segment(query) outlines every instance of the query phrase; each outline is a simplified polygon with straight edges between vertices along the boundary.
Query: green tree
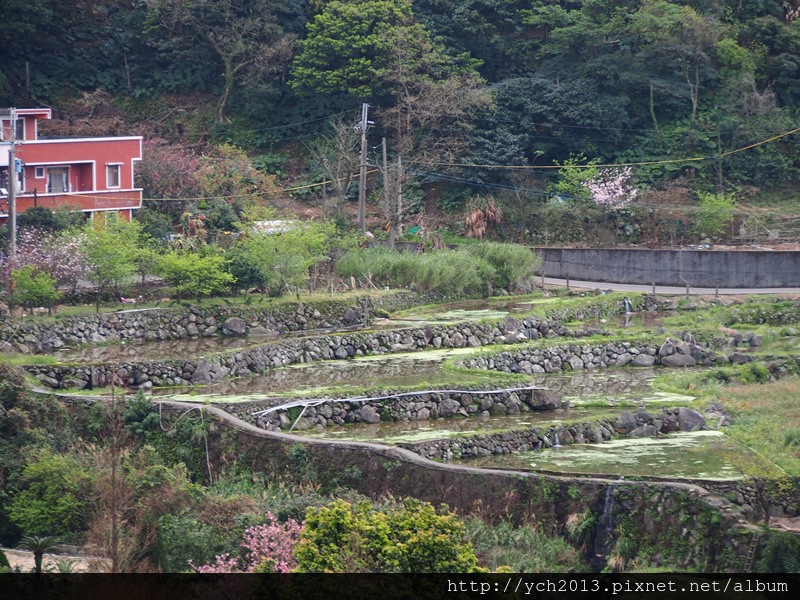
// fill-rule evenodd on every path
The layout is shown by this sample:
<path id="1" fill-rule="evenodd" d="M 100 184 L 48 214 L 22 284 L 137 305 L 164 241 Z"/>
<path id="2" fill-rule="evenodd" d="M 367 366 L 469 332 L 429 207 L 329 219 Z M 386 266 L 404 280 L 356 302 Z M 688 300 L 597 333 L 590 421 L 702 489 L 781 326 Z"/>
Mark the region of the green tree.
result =
<path id="1" fill-rule="evenodd" d="M 237 242 L 231 252 L 238 269 L 247 275 L 251 282 L 262 286 L 270 296 L 279 296 L 289 289 L 298 288 L 305 283 L 309 275 L 309 269 L 324 259 L 331 239 L 336 232 L 333 223 L 294 223 L 287 230 L 279 233 L 270 234 L 250 232 Z"/>
<path id="2" fill-rule="evenodd" d="M 223 291 L 235 281 L 233 275 L 226 270 L 227 262 L 225 258 L 211 250 L 207 250 L 203 252 L 184 252 L 176 250 L 171 250 L 158 258 L 157 265 L 157 270 L 164 280 L 175 287 L 179 298 L 192 297 L 197 298 L 210 295 Z"/>
<path id="3" fill-rule="evenodd" d="M 233 231 L 237 229 L 240 221 L 248 211 L 257 206 L 267 206 L 267 201 L 275 195 L 275 177 L 257 169 L 244 151 L 230 144 L 224 144 L 212 147 L 202 158 L 200 168 L 195 172 L 194 177 L 199 186 L 200 192 L 205 199 L 186 209 L 190 215 L 202 216 L 208 230 L 216 232 Z"/>
<path id="4" fill-rule="evenodd" d="M 431 504 L 410 498 L 376 507 L 365 501 L 354 505 L 342 500 L 336 500 L 327 506 L 308 510 L 301 540 L 295 550 L 299 572 L 370 572 L 419 573 L 476 572 L 477 559 L 471 544 L 465 541 L 465 525 L 444 506 L 439 515 Z"/>
<path id="5" fill-rule="evenodd" d="M 118 294 L 121 285 L 128 281 L 136 272 L 136 260 L 139 250 L 141 231 L 141 224 L 137 221 L 126 221 L 113 213 L 104 219 L 98 219 L 85 226 L 85 249 L 87 262 L 89 266 L 87 277 L 96 286 L 96 309 L 98 313 L 101 298 L 111 292 Z"/>
<path id="6" fill-rule="evenodd" d="M 12 521 L 29 535 L 63 535 L 83 530 L 87 526 L 91 503 L 92 474 L 79 460 L 68 454 L 55 454 L 48 450 L 44 450 L 26 465 L 22 473 L 19 489 L 13 496 L 9 505 L 9 515 Z"/>
<path id="7" fill-rule="evenodd" d="M 32 311 L 36 307 L 46 306 L 49 312 L 61 296 L 56 287 L 56 279 L 48 273 L 37 270 L 33 265 L 12 270 L 11 274 L 12 286 L 12 292 L 9 301 L 9 305 L 19 305 Z"/>
<path id="8" fill-rule="evenodd" d="M 333 0 L 325 4 L 324 9 L 307 24 L 306 38 L 298 42 L 298 50 L 292 62 L 292 87 L 299 91 L 311 94 L 339 92 L 345 92 L 356 98 L 365 99 L 373 96 L 381 87 L 383 81 L 389 74 L 391 67 L 391 49 L 398 28 L 411 26 L 413 20 L 410 0 Z"/>
<path id="9" fill-rule="evenodd" d="M 591 199 L 591 193 L 584 183 L 593 179 L 599 175 L 599 169 L 595 166 L 600 162 L 596 159 L 587 159 L 583 154 L 571 156 L 562 162 L 558 172 L 558 179 L 552 187 L 552 191 L 560 196 L 564 196 L 567 200 L 587 201 Z"/>

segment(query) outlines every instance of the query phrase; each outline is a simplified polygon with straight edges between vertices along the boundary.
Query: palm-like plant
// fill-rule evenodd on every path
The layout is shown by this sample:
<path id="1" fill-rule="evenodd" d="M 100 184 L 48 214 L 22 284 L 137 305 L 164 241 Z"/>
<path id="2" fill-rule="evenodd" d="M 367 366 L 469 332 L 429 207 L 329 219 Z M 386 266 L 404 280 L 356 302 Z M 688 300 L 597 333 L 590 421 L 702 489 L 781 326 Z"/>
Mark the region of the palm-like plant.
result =
<path id="1" fill-rule="evenodd" d="M 53 536 L 43 536 L 30 535 L 23 536 L 18 545 L 18 548 L 29 550 L 33 553 L 34 557 L 35 569 L 36 574 L 42 574 L 42 569 L 43 555 L 58 547 L 59 541 L 57 537 Z"/>

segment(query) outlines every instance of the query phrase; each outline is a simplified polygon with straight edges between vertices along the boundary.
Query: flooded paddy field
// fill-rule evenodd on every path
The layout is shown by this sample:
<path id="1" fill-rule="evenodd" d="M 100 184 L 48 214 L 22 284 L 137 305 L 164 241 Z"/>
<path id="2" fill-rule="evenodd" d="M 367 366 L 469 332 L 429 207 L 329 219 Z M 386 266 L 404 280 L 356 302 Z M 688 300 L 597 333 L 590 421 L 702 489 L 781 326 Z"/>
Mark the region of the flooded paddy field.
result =
<path id="1" fill-rule="evenodd" d="M 417 421 L 384 422 L 373 424 L 356 424 L 307 430 L 296 433 L 301 436 L 322 439 L 374 442 L 392 445 L 403 443 L 420 442 L 459 436 L 466 437 L 502 431 L 529 429 L 536 427 L 548 428 L 559 424 L 564 420 L 590 420 L 611 415 L 607 409 L 586 409 L 584 410 L 561 410 L 510 416 L 478 418 L 458 418 Z"/>
<path id="2" fill-rule="evenodd" d="M 741 472 L 734 466 L 732 458 L 735 454 L 747 451 L 731 443 L 721 431 L 698 431 L 683 433 L 677 433 L 650 438 L 620 439 L 598 444 L 578 444 L 543 450 L 485 457 L 465 460 L 461 463 L 479 467 L 545 471 L 576 475 L 602 475 L 618 477 L 645 476 L 675 478 L 694 478 L 724 480 L 741 478 Z"/>
<path id="3" fill-rule="evenodd" d="M 411 353 L 360 357 L 338 361 L 327 361 L 291 366 L 273 370 L 263 375 L 229 380 L 210 385 L 177 390 L 173 389 L 153 390 L 154 395 L 168 395 L 177 400 L 224 402 L 260 400 L 266 397 L 305 397 L 316 394 L 321 395 L 335 393 L 338 397 L 350 393 L 356 395 L 369 388 L 393 389 L 417 387 L 423 383 L 431 389 L 454 385 L 491 388 L 513 380 L 513 385 L 518 385 L 519 378 L 514 378 L 502 373 L 485 371 L 455 372 L 444 367 L 443 363 L 447 358 L 476 352 L 480 349 L 463 348 L 435 350 Z"/>

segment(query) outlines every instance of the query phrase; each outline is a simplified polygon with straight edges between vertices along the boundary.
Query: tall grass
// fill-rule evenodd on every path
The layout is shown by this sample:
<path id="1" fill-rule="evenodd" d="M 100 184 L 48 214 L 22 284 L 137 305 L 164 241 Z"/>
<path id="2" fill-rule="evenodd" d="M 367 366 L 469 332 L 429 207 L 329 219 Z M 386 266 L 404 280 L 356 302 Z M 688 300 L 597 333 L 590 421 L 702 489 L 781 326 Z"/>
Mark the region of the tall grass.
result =
<path id="1" fill-rule="evenodd" d="M 495 572 L 498 568 L 505 567 L 516 573 L 546 572 L 586 572 L 588 568 L 579 551 L 561 537 L 548 535 L 529 525 L 518 527 L 507 521 L 503 521 L 495 526 L 479 519 L 472 519 L 466 522 L 467 538 L 473 544 L 481 565 Z"/>
<path id="2" fill-rule="evenodd" d="M 720 400 L 735 415 L 734 424 L 726 429 L 726 434 L 738 442 L 752 449 L 760 455 L 768 458 L 789 475 L 795 477 L 800 476 L 800 412 L 800 377 L 789 377 L 782 380 L 758 385 L 729 386 L 723 389 Z"/>
<path id="3" fill-rule="evenodd" d="M 486 294 L 495 288 L 507 288 L 515 282 L 532 275 L 540 259 L 527 248 L 510 244 L 481 243 L 454 250 L 437 250 L 420 254 L 393 251 L 380 247 L 350 251 L 337 261 L 336 272 L 341 277 L 361 279 L 369 279 L 374 285 L 409 288 L 424 292 L 435 292 L 450 296 Z"/>

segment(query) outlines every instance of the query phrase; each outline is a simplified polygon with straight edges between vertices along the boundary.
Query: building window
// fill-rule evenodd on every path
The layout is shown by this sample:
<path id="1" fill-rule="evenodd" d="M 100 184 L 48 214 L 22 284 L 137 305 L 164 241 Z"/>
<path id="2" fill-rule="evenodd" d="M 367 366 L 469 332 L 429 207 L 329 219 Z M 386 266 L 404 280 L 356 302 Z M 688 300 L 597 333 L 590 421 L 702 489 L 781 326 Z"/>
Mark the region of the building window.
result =
<path id="1" fill-rule="evenodd" d="M 10 119 L 4 119 L 0 124 L 0 139 L 7 140 L 12 139 L 10 127 Z M 18 118 L 16 121 L 16 125 L 14 133 L 15 138 L 18 142 L 24 140 L 25 128 L 25 124 L 24 119 Z"/>
<path id="2" fill-rule="evenodd" d="M 107 188 L 120 188 L 120 164 L 108 164 L 107 167 Z"/>
<path id="3" fill-rule="evenodd" d="M 69 167 L 49 167 L 47 170 L 47 193 L 65 193 L 69 192 Z"/>
<path id="4" fill-rule="evenodd" d="M 34 175 L 36 179 L 44 179 L 45 177 L 45 168 L 40 166 L 36 166 L 34 170 Z"/>

